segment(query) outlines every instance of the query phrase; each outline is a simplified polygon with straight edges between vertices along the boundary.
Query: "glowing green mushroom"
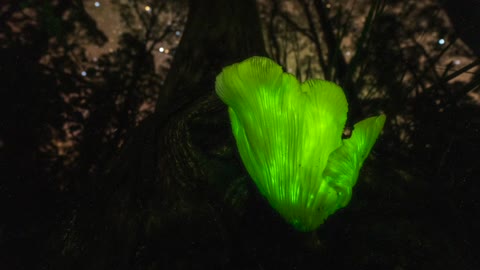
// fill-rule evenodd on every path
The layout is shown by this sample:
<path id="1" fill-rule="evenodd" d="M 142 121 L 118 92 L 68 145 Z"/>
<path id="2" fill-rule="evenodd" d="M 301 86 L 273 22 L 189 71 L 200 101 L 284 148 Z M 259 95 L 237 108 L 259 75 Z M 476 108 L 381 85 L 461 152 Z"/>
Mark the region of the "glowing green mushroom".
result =
<path id="1" fill-rule="evenodd" d="M 356 182 L 360 168 L 375 142 L 384 125 L 385 115 L 368 118 L 354 125 L 352 136 L 348 139 L 341 139 L 347 116 L 347 101 L 341 88 L 333 83 L 321 80 L 309 80 L 301 84 L 292 75 L 282 72 L 281 67 L 271 60 L 263 57 L 252 57 L 242 62 L 227 67 L 216 77 L 216 93 L 228 106 L 233 132 L 240 155 L 247 170 L 260 191 L 283 217 L 296 228 L 302 231 L 310 231 L 322 224 L 326 218 L 338 209 L 347 205 L 350 200 L 352 189 Z"/>

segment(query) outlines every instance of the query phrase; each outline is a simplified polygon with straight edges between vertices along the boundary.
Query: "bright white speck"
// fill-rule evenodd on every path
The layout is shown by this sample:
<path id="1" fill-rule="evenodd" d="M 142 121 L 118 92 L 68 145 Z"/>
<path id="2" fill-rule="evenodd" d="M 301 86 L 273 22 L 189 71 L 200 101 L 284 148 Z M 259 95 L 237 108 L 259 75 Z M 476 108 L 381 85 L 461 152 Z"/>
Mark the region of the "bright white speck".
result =
<path id="1" fill-rule="evenodd" d="M 461 63 L 461 61 L 457 59 L 456 60 L 455 59 L 453 63 L 455 64 L 453 65 L 460 65 Z"/>
<path id="2" fill-rule="evenodd" d="M 87 77 L 87 72 L 86 71 L 82 71 L 81 74 L 81 75 L 85 77 L 86 75 Z"/>
<path id="3" fill-rule="evenodd" d="M 441 38 L 443 39 L 439 39 L 438 42 L 438 44 L 441 45 L 445 44 L 445 39 Z"/>
<path id="4" fill-rule="evenodd" d="M 151 7 L 147 5 L 146 7 L 145 5 L 145 11 L 150 12 L 151 11 Z"/>
<path id="5" fill-rule="evenodd" d="M 100 2 L 96 1 L 94 4 L 95 7 L 100 7 Z"/>
<path id="6" fill-rule="evenodd" d="M 181 32 L 180 31 L 176 31 L 175 34 L 176 36 L 180 36 L 181 34 Z"/>
<path id="7" fill-rule="evenodd" d="M 159 52 L 163 53 L 165 50 L 163 47 L 160 47 L 159 50 Z"/>

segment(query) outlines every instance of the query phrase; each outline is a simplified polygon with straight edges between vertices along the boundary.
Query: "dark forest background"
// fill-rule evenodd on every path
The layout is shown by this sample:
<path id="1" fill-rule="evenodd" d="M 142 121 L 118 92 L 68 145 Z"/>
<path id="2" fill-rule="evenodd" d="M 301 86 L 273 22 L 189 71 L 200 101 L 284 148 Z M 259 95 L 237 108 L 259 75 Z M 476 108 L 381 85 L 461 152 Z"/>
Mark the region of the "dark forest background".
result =
<path id="1" fill-rule="evenodd" d="M 455 1 L 346 1 L 342 3 L 314 0 L 263 0 L 148 1 L 149 11 L 145 12 L 145 3 L 135 0 L 112 0 L 111 4 L 120 15 L 123 30 L 114 50 L 103 52 L 96 60 L 88 57 L 91 46 L 102 47 L 110 40 L 85 7 L 90 1 L 0 1 L 0 269 L 312 269 L 479 269 L 480 180 L 480 58 L 480 1 Z M 387 116 L 386 126 L 371 155 L 365 164 L 349 205 L 329 218 L 316 232 L 298 233 L 282 220 L 258 193 L 238 157 L 225 106 L 214 94 L 214 79 L 223 67 L 254 55 L 265 55 L 274 59 L 300 79 L 324 78 L 342 85 L 349 100 L 349 126 L 362 118 L 384 112 Z M 160 44 L 169 50 L 165 57 L 157 58 Z"/>

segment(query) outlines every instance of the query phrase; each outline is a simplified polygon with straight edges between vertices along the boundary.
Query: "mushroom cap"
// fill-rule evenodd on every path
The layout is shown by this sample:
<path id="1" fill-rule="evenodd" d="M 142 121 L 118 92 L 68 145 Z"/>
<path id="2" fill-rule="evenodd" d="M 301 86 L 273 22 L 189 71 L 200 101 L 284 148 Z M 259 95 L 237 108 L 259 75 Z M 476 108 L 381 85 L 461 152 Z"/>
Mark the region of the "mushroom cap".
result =
<path id="1" fill-rule="evenodd" d="M 351 138 L 342 140 L 342 135 L 347 116 L 348 104 L 343 90 L 336 84 L 322 80 L 309 80 L 300 84 L 295 77 L 282 71 L 281 67 L 269 58 L 261 57 L 252 57 L 242 62 L 226 67 L 216 78 L 216 92 L 222 101 L 228 105 L 233 132 L 241 158 L 248 172 L 261 193 L 284 218 L 296 228 L 302 231 L 310 231 L 322 224 L 326 218 L 338 209 L 347 205 L 351 197 L 351 191 L 357 179 L 359 170 L 383 127 L 385 120 L 384 115 L 363 120 L 354 126 Z"/>

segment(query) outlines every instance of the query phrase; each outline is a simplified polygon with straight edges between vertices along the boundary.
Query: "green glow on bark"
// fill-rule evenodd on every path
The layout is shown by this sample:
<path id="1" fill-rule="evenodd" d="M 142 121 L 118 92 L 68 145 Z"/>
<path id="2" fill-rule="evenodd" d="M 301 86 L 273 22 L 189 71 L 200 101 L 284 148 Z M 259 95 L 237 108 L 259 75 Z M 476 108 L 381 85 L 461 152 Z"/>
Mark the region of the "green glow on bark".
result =
<path id="1" fill-rule="evenodd" d="M 233 132 L 240 155 L 247 170 L 262 194 L 277 211 L 298 230 L 307 231 L 316 229 L 327 217 L 348 204 L 361 167 L 383 127 L 385 120 L 385 115 L 368 118 L 354 125 L 354 130 L 350 139 L 341 139 L 347 116 L 348 105 L 342 89 L 334 83 L 321 80 L 309 80 L 300 84 L 294 76 L 282 72 L 281 67 L 271 60 L 263 57 L 253 57 L 241 62 L 227 67 L 216 77 L 216 93 L 228 106 Z"/>

